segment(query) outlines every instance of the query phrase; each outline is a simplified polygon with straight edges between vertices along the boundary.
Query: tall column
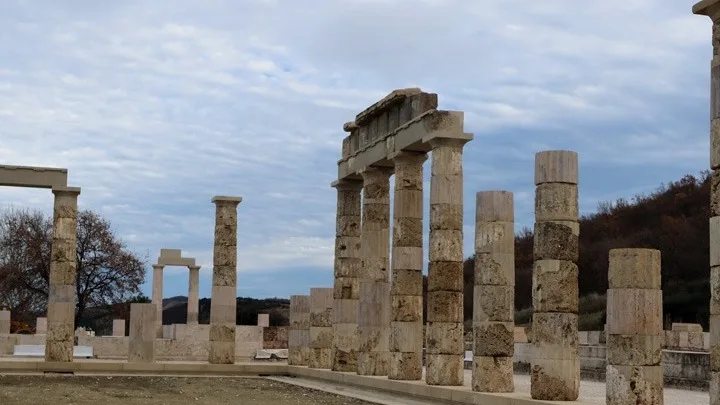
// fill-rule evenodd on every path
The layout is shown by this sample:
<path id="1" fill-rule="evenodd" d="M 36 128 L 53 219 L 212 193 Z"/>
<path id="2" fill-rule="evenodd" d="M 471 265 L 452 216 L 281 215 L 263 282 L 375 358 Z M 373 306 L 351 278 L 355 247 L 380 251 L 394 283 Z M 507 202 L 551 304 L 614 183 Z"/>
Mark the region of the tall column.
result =
<path id="1" fill-rule="evenodd" d="M 336 234 L 335 245 L 333 308 L 333 361 L 332 370 L 336 371 L 351 372 L 357 372 L 358 328 L 358 323 L 357 319 L 360 294 L 359 280 L 362 262 L 360 255 L 361 229 L 361 201 L 362 181 L 351 181 L 345 180 L 333 184 L 337 191 Z"/>
<path id="2" fill-rule="evenodd" d="M 473 334 L 474 340 L 473 352 L 472 387 L 473 391 L 490 392 L 514 392 L 513 358 L 514 354 L 514 293 L 515 277 L 514 254 L 514 211 L 513 194 L 508 191 L 486 191 L 476 193 L 475 270 L 474 279 Z"/>
<path id="3" fill-rule="evenodd" d="M 213 269 L 210 326 L 210 339 L 209 362 L 213 364 L 233 364 L 235 360 L 235 350 L 237 287 L 237 208 L 241 201 L 241 197 L 216 196 L 211 200 L 216 206 L 213 264 Z"/>
<path id="4" fill-rule="evenodd" d="M 188 292 L 187 315 L 187 324 L 198 325 L 199 301 L 199 274 L 200 266 L 189 266 L 189 287 Z"/>
<path id="5" fill-rule="evenodd" d="M 309 332 L 310 338 L 307 364 L 309 368 L 330 369 L 332 366 L 332 353 L 333 332 L 332 321 L 333 299 L 333 288 L 310 288 L 310 323 Z"/>
<path id="6" fill-rule="evenodd" d="M 357 374 L 362 375 L 371 375 L 382 376 L 388 374 L 390 319 L 389 270 L 389 217 L 390 189 L 389 180 L 392 173 L 391 168 L 370 167 L 362 171 L 363 181 L 363 210 L 361 230 L 361 245 L 362 267 L 360 281 L 360 296 L 358 314 L 358 326 L 359 334 L 357 364 Z"/>
<path id="7" fill-rule="evenodd" d="M 612 249 L 609 253 L 609 288 L 607 292 L 607 345 L 606 396 L 608 405 L 663 404 L 663 387 L 664 383 L 663 354 L 664 333 L 663 328 L 661 279 L 661 251 L 650 249 Z"/>
<path id="8" fill-rule="evenodd" d="M 535 158 L 535 182 L 536 186 L 535 207 L 534 260 L 532 289 L 533 301 L 533 341 L 531 367 L 531 395 L 532 399 L 567 401 L 575 401 L 579 396 L 580 368 L 578 341 L 578 269 L 577 265 L 579 237 L 578 206 L 578 156 L 576 152 L 558 150 L 538 152 Z"/>
<path id="9" fill-rule="evenodd" d="M 463 177 L 462 158 L 463 146 L 468 140 L 440 138 L 430 140 L 432 151 L 430 205 L 429 261 L 428 276 L 428 292 L 426 338 L 426 357 L 427 361 L 426 384 L 433 385 L 458 386 L 463 384 L 464 376 L 463 275 Z"/>
<path id="10" fill-rule="evenodd" d="M 151 301 L 156 307 L 156 315 L 155 320 L 156 324 L 155 331 L 157 338 L 163 338 L 163 276 L 164 266 L 155 264 L 153 266 L 153 274 L 152 297 Z"/>
<path id="11" fill-rule="evenodd" d="M 420 380 L 422 376 L 423 322 L 422 270 L 423 262 L 423 164 L 427 159 L 427 154 L 423 153 L 401 152 L 392 159 L 395 164 L 395 180 L 393 228 L 391 302 L 390 363 L 388 373 L 389 379 L 400 380 Z"/>
<path id="12" fill-rule="evenodd" d="M 290 304 L 288 336 L 288 364 L 298 366 L 303 365 L 307 365 L 309 354 L 308 356 L 310 337 L 309 331 L 310 325 L 310 296 L 306 295 L 292 295 L 290 298 Z"/>
<path id="13" fill-rule="evenodd" d="M 130 306 L 130 324 L 129 333 L 128 362 L 135 363 L 153 363 L 155 359 L 154 343 L 156 331 L 156 324 L 157 306 L 153 303 L 132 303 Z"/>
<path id="14" fill-rule="evenodd" d="M 711 62 L 710 109 L 710 167 L 712 171 L 711 179 L 709 228 L 710 238 L 710 289 L 711 293 L 710 302 L 710 390 L 710 405 L 720 405 L 720 0 L 703 0 L 694 5 L 692 9 L 693 13 L 710 17 L 712 21 L 712 38 L 713 56 Z"/>
<path id="15" fill-rule="evenodd" d="M 76 300 L 76 282 L 77 206 L 77 198 L 80 193 L 80 188 L 67 187 L 53 189 L 54 197 L 53 234 L 49 281 L 49 296 L 47 316 L 48 320 L 47 325 L 45 360 L 59 362 L 73 362 L 74 324 Z"/>
<path id="16" fill-rule="evenodd" d="M 0 335 L 5 334 L 10 334 L 11 326 L 11 312 L 7 310 L 0 310 Z"/>

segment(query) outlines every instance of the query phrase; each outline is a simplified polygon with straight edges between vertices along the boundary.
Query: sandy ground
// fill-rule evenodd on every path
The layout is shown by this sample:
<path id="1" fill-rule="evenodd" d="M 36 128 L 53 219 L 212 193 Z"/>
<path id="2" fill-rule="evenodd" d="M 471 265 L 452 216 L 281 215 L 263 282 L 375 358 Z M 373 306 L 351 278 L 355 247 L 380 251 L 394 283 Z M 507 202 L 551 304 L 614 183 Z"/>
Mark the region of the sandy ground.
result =
<path id="1" fill-rule="evenodd" d="M 365 405 L 371 403 L 337 395 L 259 378 L 151 377 L 20 376 L 0 376 L 0 404 L 5 405 L 192 405 L 243 405 L 247 404 L 262 405 L 320 404 L 345 405 Z"/>

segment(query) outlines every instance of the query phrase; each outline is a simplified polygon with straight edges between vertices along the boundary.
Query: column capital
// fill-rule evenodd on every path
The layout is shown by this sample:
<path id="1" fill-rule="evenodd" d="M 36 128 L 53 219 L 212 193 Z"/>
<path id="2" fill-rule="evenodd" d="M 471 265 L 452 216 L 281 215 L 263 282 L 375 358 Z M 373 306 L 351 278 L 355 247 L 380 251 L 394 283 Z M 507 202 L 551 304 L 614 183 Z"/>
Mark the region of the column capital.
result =
<path id="1" fill-rule="evenodd" d="M 202 266 L 193 265 L 195 266 L 188 266 L 188 269 L 191 271 L 199 271 L 201 267 Z"/>
<path id="2" fill-rule="evenodd" d="M 693 14 L 700 15 L 704 15 L 710 17 L 714 22 L 720 15 L 720 0 L 703 0 L 693 5 L 692 10 Z"/>
<path id="3" fill-rule="evenodd" d="M 428 143 L 434 149 L 439 147 L 448 146 L 463 146 L 474 138 L 472 134 L 465 133 L 461 136 L 455 137 L 435 137 L 422 140 Z"/>
<path id="4" fill-rule="evenodd" d="M 394 168 L 385 166 L 368 166 L 357 171 L 362 176 L 364 181 L 366 181 L 369 179 L 374 179 L 378 178 L 380 179 L 389 178 L 394 172 Z"/>
<path id="5" fill-rule="evenodd" d="M 214 196 L 211 200 L 211 202 L 217 205 L 231 205 L 236 206 L 240 204 L 242 202 L 243 198 L 238 196 Z"/>
<path id="6" fill-rule="evenodd" d="M 81 188 L 79 187 L 53 187 L 52 189 L 52 193 L 57 196 L 78 196 L 81 192 Z"/>
<path id="7" fill-rule="evenodd" d="M 152 266 L 154 271 L 155 270 L 163 270 L 165 266 L 163 265 L 158 264 L 154 264 Z"/>
<path id="8" fill-rule="evenodd" d="M 426 152 L 404 151 L 402 150 L 391 154 L 387 157 L 391 160 L 397 165 L 398 163 L 403 164 L 411 164 L 411 165 L 424 163 L 427 160 L 428 156 Z"/>

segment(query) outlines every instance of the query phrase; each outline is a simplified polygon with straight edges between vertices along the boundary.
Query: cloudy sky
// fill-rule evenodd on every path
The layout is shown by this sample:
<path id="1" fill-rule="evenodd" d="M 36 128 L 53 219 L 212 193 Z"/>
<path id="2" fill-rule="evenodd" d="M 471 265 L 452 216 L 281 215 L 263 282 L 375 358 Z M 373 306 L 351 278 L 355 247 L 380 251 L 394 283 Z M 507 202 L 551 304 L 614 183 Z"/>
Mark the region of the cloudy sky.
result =
<path id="1" fill-rule="evenodd" d="M 132 249 L 155 260 L 161 247 L 181 248 L 201 264 L 201 296 L 210 296 L 214 209 L 212 195 L 241 195 L 244 199 L 238 210 L 238 295 L 262 297 L 307 293 L 310 286 L 332 286 L 335 192 L 329 185 L 335 179 L 344 123 L 395 88 L 416 86 L 438 94 L 441 109 L 465 111 L 465 128 L 476 136 L 465 148 L 465 256 L 472 254 L 475 191 L 506 189 L 516 194 L 516 231 L 533 223 L 533 153 L 551 148 L 579 151 L 581 212 L 593 213 L 599 201 L 631 196 L 708 167 L 710 19 L 691 15 L 692 1 L 658 0 L 607 0 L 579 5 L 575 0 L 520 1 L 516 0 L 127 0 L 115 2 L 88 0 L 4 0 L 0 6 L 0 163 L 68 167 L 70 185 L 82 187 L 79 208 L 100 211 Z M 30 207 L 52 212 L 52 196 L 48 190 L 2 188 L 0 206 Z M 187 269 L 166 268 L 165 297 L 187 294 Z M 150 294 L 150 277 L 143 290 Z"/>

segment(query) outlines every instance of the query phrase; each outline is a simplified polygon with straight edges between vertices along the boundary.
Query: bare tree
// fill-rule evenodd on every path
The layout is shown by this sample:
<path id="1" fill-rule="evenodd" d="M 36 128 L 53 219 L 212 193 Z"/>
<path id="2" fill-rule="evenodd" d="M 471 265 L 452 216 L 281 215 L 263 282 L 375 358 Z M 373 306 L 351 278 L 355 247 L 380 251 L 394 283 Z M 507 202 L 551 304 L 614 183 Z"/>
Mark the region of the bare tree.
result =
<path id="1" fill-rule="evenodd" d="M 111 304 L 126 300 L 140 293 L 140 286 L 144 280 L 146 260 L 127 249 L 126 245 L 113 231 L 109 222 L 93 211 L 83 210 L 78 213 L 77 228 L 77 298 L 76 325 L 86 313 L 88 308 L 102 308 L 109 311 Z M 0 300 L 17 312 L 28 312 L 34 315 L 45 310 L 47 304 L 52 236 L 52 218 L 38 211 L 20 210 L 6 210 L 0 214 Z"/>

